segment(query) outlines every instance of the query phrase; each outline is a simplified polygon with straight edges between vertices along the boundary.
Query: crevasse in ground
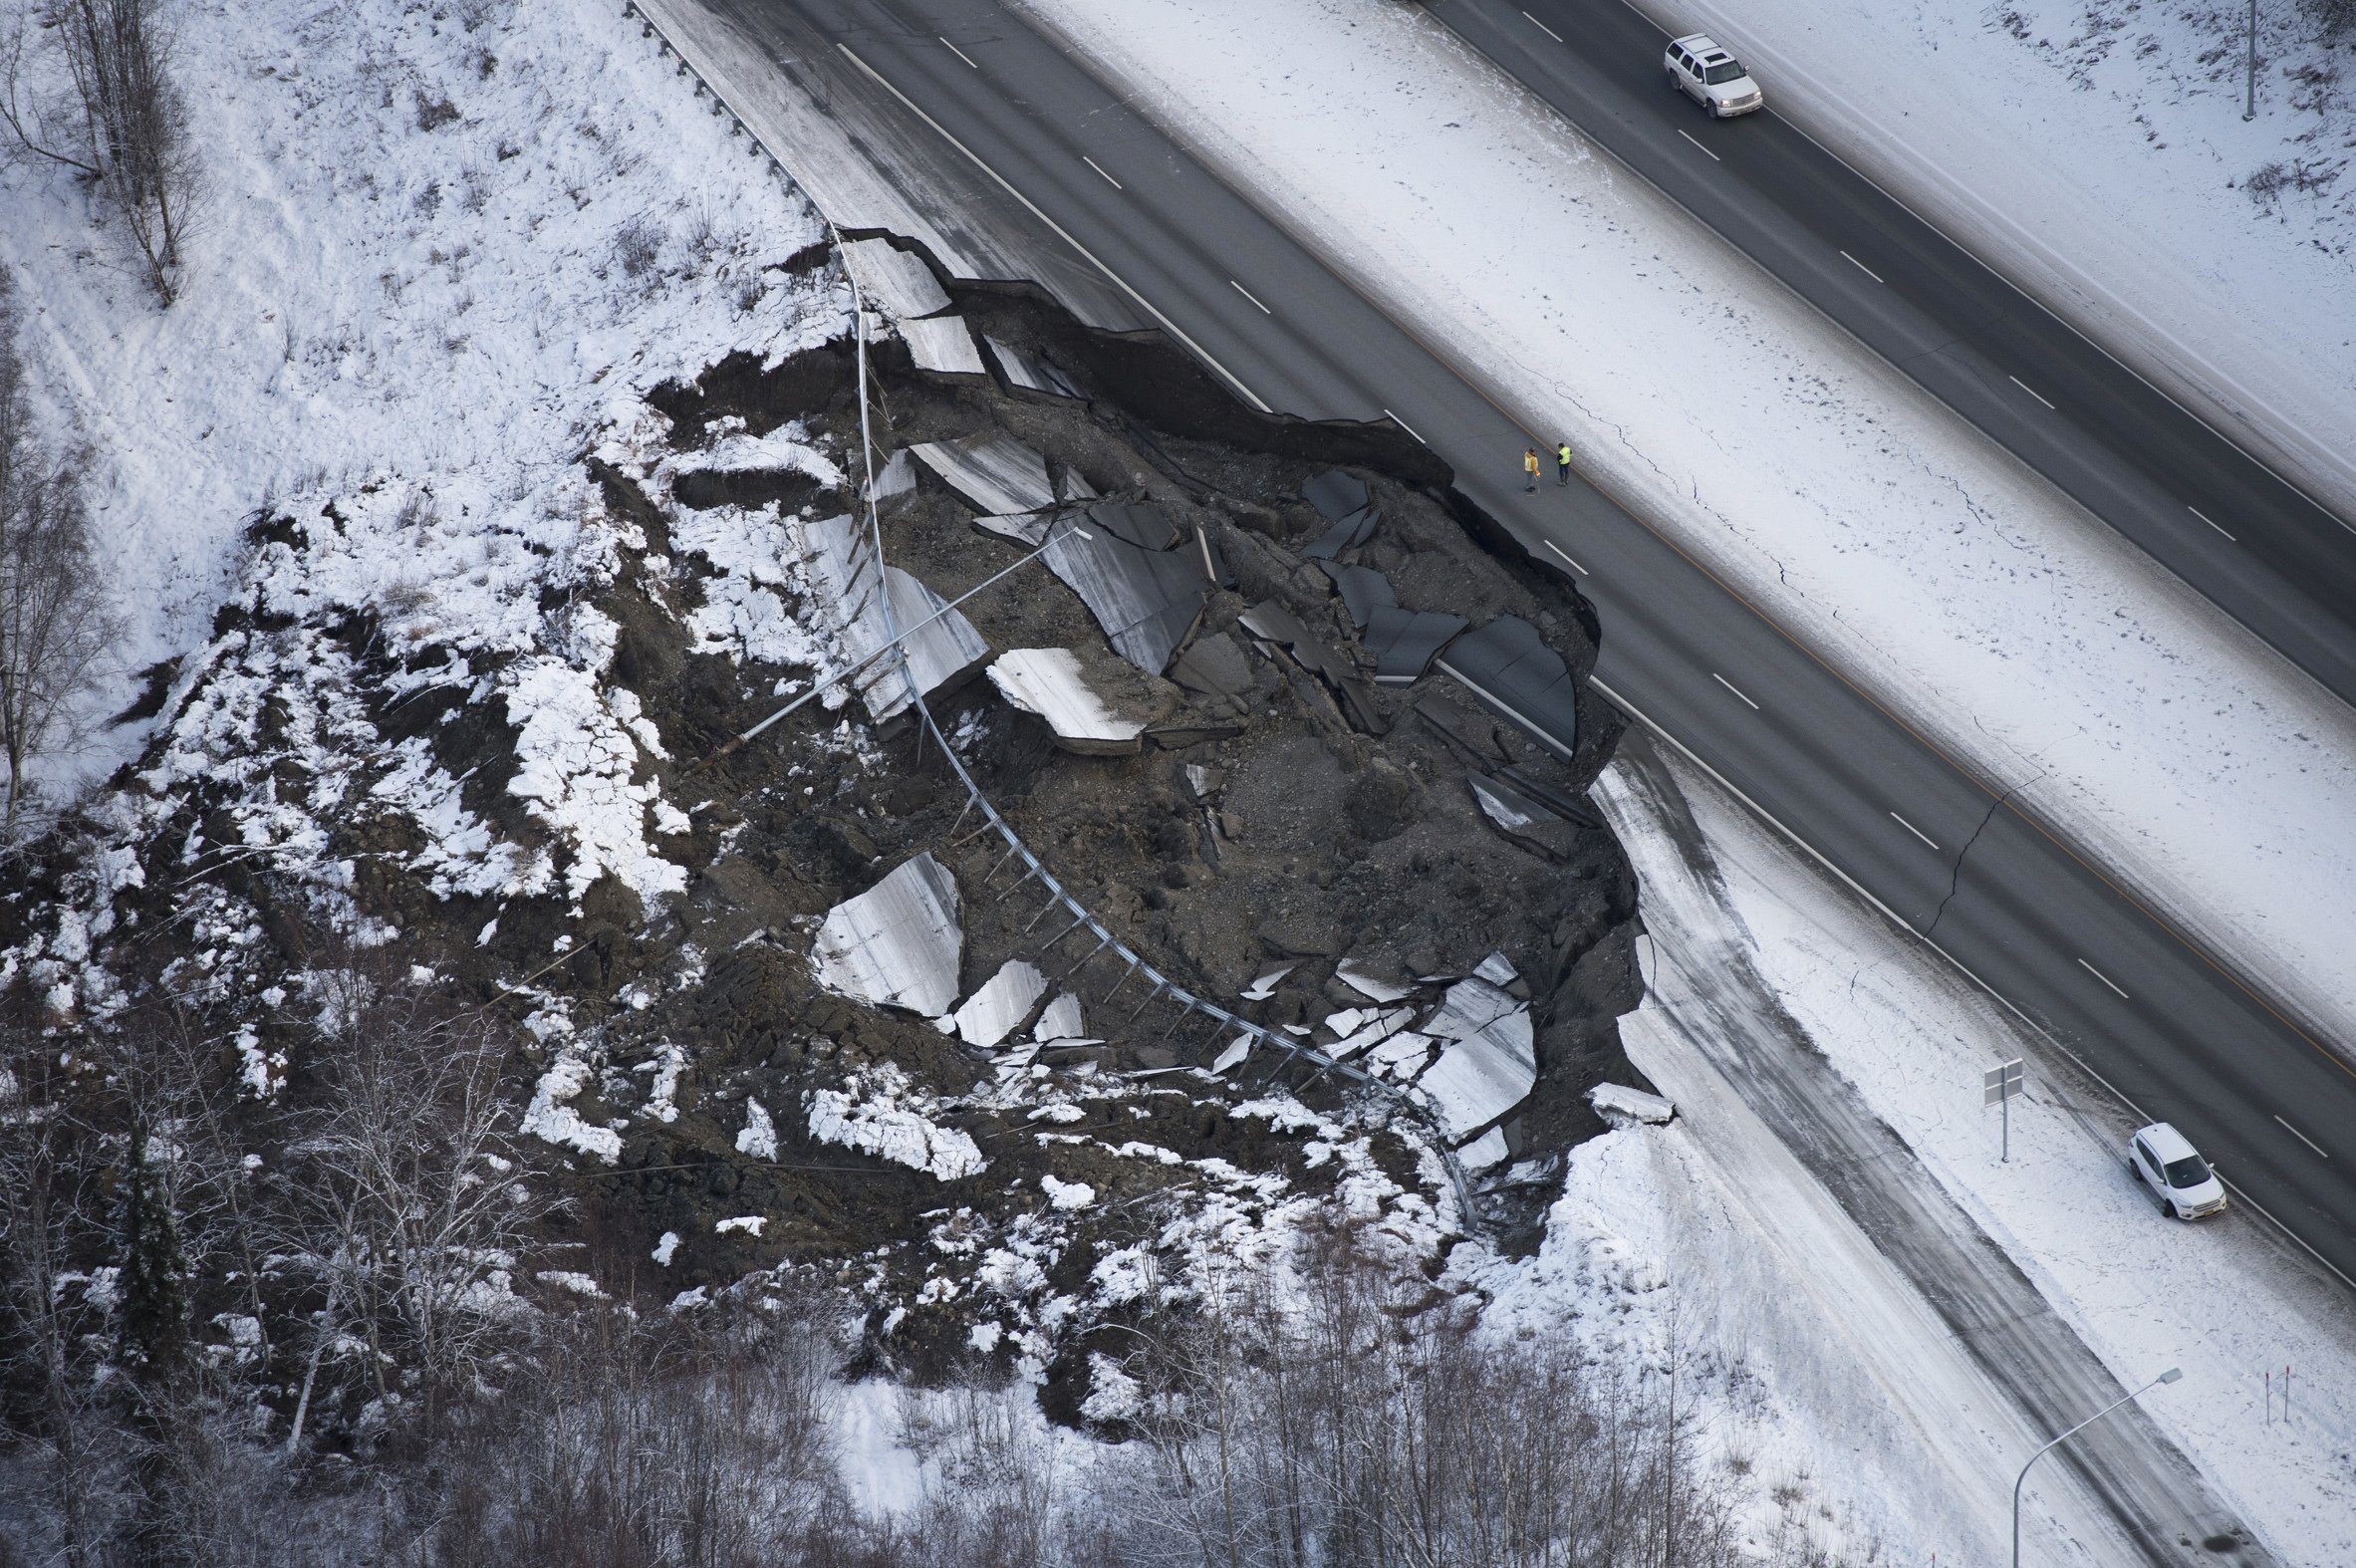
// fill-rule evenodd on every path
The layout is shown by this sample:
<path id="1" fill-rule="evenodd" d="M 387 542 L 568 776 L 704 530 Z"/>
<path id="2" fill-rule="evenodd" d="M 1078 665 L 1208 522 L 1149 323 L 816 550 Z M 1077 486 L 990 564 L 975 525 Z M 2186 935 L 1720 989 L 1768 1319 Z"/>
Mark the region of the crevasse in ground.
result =
<path id="1" fill-rule="evenodd" d="M 2234 624 L 1754 269 L 1414 8 L 1367 8 L 1336 0 L 1214 1 L 1184 13 L 1133 0 L 1021 0 L 1226 177 L 1280 213 L 1361 287 L 1449 353 L 1533 428 L 1566 431 L 1591 475 L 1892 710 L 2022 804 L 2268 990 L 2326 1029 L 2356 1036 L 2356 974 L 2338 952 L 2356 882 L 2356 719 Z"/>

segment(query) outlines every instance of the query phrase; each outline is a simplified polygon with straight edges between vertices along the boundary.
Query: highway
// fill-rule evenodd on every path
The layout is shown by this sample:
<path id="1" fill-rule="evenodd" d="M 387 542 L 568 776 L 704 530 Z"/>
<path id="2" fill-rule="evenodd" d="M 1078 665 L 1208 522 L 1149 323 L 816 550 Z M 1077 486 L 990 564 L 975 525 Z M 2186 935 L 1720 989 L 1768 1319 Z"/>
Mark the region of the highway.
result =
<path id="1" fill-rule="evenodd" d="M 959 147 L 1072 244 L 1259 402 L 1310 417 L 1393 417 L 1454 465 L 1463 491 L 1570 576 L 1597 605 L 1604 634 L 1596 680 L 1623 707 L 1699 760 L 1841 876 L 2042 1028 L 2140 1114 L 2180 1125 L 2235 1188 L 2345 1278 L 2356 1276 L 2356 1075 L 2062 842 L 1886 711 L 1638 519 L 1583 482 L 1524 495 L 1514 463 L 1537 419 L 1509 409 L 1391 320 L 1056 48 L 989 0 L 703 0 L 753 36 L 773 35 L 777 70 L 822 75 L 824 93 L 867 92 Z"/>
<path id="2" fill-rule="evenodd" d="M 1668 34 L 1623 0 L 1441 0 L 1428 10 L 1610 152 L 1770 274 L 2346 701 L 2356 702 L 2356 532 L 2163 394 L 1774 113 L 1776 84 L 1762 79 L 1766 111 L 1720 123 L 1669 88 L 1662 58 Z"/>

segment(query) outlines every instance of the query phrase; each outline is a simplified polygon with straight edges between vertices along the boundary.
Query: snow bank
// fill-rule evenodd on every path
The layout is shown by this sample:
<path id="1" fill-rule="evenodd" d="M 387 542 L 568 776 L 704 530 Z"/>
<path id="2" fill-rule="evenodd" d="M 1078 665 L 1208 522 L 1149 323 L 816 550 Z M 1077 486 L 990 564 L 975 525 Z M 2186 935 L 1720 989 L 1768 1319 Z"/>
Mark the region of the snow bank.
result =
<path id="1" fill-rule="evenodd" d="M 747 1124 L 735 1137 L 735 1149 L 749 1158 L 774 1161 L 778 1153 L 776 1130 L 771 1115 L 757 1099 L 748 1097 L 746 1102 Z"/>
<path id="2" fill-rule="evenodd" d="M 623 1146 L 619 1133 L 589 1122 L 568 1103 L 590 1085 L 593 1071 L 584 1057 L 569 1048 L 562 1051 L 540 1079 L 520 1124 L 524 1133 L 560 1147 L 569 1148 L 609 1166 L 617 1163 Z"/>
<path id="3" fill-rule="evenodd" d="M 905 1100 L 916 1100 L 905 1071 L 887 1062 L 853 1075 L 847 1091 L 817 1090 L 807 1097 L 809 1135 L 818 1142 L 846 1147 L 927 1173 L 943 1183 L 979 1174 L 988 1164 L 971 1137 L 958 1129 L 940 1127 Z"/>
<path id="4" fill-rule="evenodd" d="M 1934 955 L 1899 935 L 1682 765 L 1670 769 L 1705 840 L 1712 870 L 1701 874 L 1679 849 L 1691 835 L 1670 830 L 1644 776 L 1617 765 L 1606 771 L 1596 795 L 1638 869 L 1653 935 L 1688 968 L 1727 971 L 1715 954 L 1737 950 L 1821 1051 L 2123 1383 L 2132 1389 L 2172 1364 L 2187 1374 L 2177 1390 L 2145 1403 L 2154 1420 L 2286 1561 L 2323 1567 L 2356 1561 L 2356 1513 L 2347 1508 L 2346 1456 L 2356 1437 L 2356 1356 L 2343 1295 L 2245 1211 L 2196 1227 L 2163 1223 L 2122 1169 L 2120 1154 L 2133 1120 L 2091 1091 L 2045 1081 L 2032 1065 L 2027 1096 L 2011 1103 L 2010 1162 L 1999 1164 L 1996 1128 L 1977 1091 L 1984 1068 L 2015 1056 L 2038 1062 L 2042 1045 Z M 2294 1365 L 2303 1409 L 2297 1424 L 2266 1423 L 2264 1374 Z M 1707 1006 L 1698 1001 L 1687 1028 L 1710 1028 Z M 1681 1092 L 1679 1128 L 1696 1114 Z M 1640 1024 L 1640 1041 L 1663 1033 Z"/>

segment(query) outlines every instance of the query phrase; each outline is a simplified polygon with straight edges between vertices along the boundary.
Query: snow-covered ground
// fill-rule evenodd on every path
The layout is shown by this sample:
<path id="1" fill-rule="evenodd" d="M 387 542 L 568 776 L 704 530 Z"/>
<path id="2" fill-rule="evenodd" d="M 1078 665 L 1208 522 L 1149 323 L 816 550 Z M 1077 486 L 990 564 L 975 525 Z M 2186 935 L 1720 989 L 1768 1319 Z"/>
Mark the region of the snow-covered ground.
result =
<path id="1" fill-rule="evenodd" d="M 1442 344 L 1534 431 L 1566 431 L 1596 477 L 1917 727 L 1960 756 L 2330 1033 L 2356 1039 L 2356 976 L 2341 939 L 2356 912 L 2356 719 L 2202 600 L 1745 262 L 1417 10 L 1326 0 L 1020 0 L 1021 5 L 1429 342 Z"/>
<path id="2" fill-rule="evenodd" d="M 597 574 L 624 543 L 580 475 L 583 448 L 645 430 L 634 392 L 736 348 L 778 353 L 841 329 L 842 304 L 823 282 L 763 271 L 820 234 L 805 205 L 744 152 L 609 7 L 586 1 L 369 13 L 269 0 L 187 13 L 188 80 L 233 86 L 192 95 L 213 165 L 214 220 L 177 307 L 158 312 L 93 241 L 78 191 L 22 166 L 0 175 L 0 258 L 16 272 L 40 341 L 108 448 L 105 528 L 135 628 L 126 669 L 197 647 L 233 590 L 258 611 L 369 610 L 385 631 L 495 669 L 521 727 L 546 729 L 532 800 L 557 815 L 575 870 L 587 856 L 659 894 L 666 863 L 645 852 L 664 805 L 629 796 L 634 745 L 660 746 L 633 704 L 600 680 L 612 644 L 590 623 L 540 617 L 542 587 Z M 1687 1100 L 1687 1125 L 1612 1134 L 1579 1152 L 1539 1259 L 1478 1270 L 1511 1313 L 1577 1309 L 1601 1348 L 1688 1359 L 1719 1463 L 1750 1465 L 1769 1482 L 1759 1530 L 1807 1530 L 1850 1555 L 1909 1560 L 1988 1537 L 1990 1506 L 1958 1477 L 2005 1423 L 1993 1414 L 1944 1430 L 1971 1383 L 1945 1376 L 1911 1404 L 1892 1393 L 1892 1366 L 1951 1366 L 1954 1351 L 1791 1166 L 1676 1055 L 1676 1031 L 1640 1016 L 1631 1032 L 1646 1068 Z M 1951 1077 L 1967 1094 L 2003 1020 L 1928 972 L 1737 819 L 1708 819 L 1725 887 L 1685 879 L 1626 792 L 1612 802 L 1641 861 L 1662 940 L 1750 941 L 1783 1000 L 1991 1227 L 2041 1260 L 2035 1267 L 2123 1375 L 2160 1353 L 2189 1368 L 2174 1433 L 2298 1561 L 2348 1560 L 2347 1513 L 2328 1492 L 2329 1434 L 2353 1431 L 2343 1336 L 2300 1304 L 2296 1280 L 2223 1304 L 2218 1270 L 2273 1279 L 2282 1260 L 2233 1224 L 2178 1232 L 2108 1186 L 2116 1160 L 2070 1120 L 2023 1111 L 2014 1166 L 1986 1171 L 1983 1127 L 1940 1114 Z M 557 870 L 510 855 L 459 805 L 450 780 L 352 723 L 339 653 L 309 635 L 212 646 L 247 674 L 168 718 L 186 742 L 161 754 L 164 770 L 244 754 L 238 726 L 291 685 L 310 692 L 320 780 L 351 779 L 425 822 L 441 876 L 483 891 Z M 842 1431 L 864 1503 L 897 1507 L 924 1483 L 878 1387 L 847 1392 Z M 2249 1422 L 2247 1377 L 2279 1355 L 2316 1376 L 2304 1419 L 2278 1434 Z M 329 789 L 249 823 L 267 845 L 299 851 L 340 797 Z M 311 547 L 246 546 L 241 524 L 265 505 L 305 519 Z M 1770 1171 L 1808 1234 L 1764 1221 L 1752 1167 Z M 2083 1167 L 2082 1204 L 2052 1205 L 2045 1182 Z M 1236 1242 L 1216 1212 L 1183 1245 L 1207 1252 Z M 765 621 L 747 588 L 744 619 L 710 635 L 750 643 Z M 2080 1505 L 2060 1486 L 2042 1496 L 2069 1529 Z M 613 788 L 586 817 L 564 817 L 601 779 Z M 1849 988 L 1856 951 L 1876 952 L 1872 974 Z M 647 247 L 616 242 L 642 216 Z M 133 727 L 94 767 L 143 739 Z"/>
<path id="3" fill-rule="evenodd" d="M 2246 8 L 2236 0 L 2025 0 L 1963 5 L 1924 0 L 1636 0 L 1640 8 L 1674 34 L 1703 28 L 1754 62 L 1777 110 L 2244 444 L 2255 446 L 2345 516 L 2356 516 L 2356 107 L 2347 96 L 2356 32 L 2325 41 L 2311 5 L 2271 0 L 2261 6 L 2257 118 L 2243 123 Z"/>
<path id="4" fill-rule="evenodd" d="M 352 574 L 403 577 L 461 623 L 472 611 L 461 586 L 500 556 L 568 549 L 572 518 L 595 506 L 579 460 L 612 405 L 739 348 L 778 353 L 841 328 L 765 267 L 824 237 L 812 212 L 603 0 L 324 7 L 304 0 L 190 0 L 178 12 L 179 66 L 209 193 L 178 303 L 162 310 L 116 254 L 85 190 L 54 164 L 0 162 L 0 262 L 17 278 L 33 351 L 96 443 L 101 552 L 129 626 L 115 682 L 90 704 L 98 714 L 121 710 L 146 664 L 183 653 L 208 636 L 214 608 L 245 570 L 243 524 L 266 508 L 289 513 L 389 482 L 467 535 L 438 556 L 396 539 Z M 100 777 L 146 740 L 148 725 L 106 732 L 73 771 Z"/>
<path id="5" fill-rule="evenodd" d="M 1763 989 L 1748 1005 L 1781 1007 L 1980 1227 L 1997 1242 L 2127 1389 L 2180 1365 L 2186 1378 L 2143 1401 L 2153 1418 L 2283 1560 L 2322 1567 L 2356 1560 L 2356 1318 L 2345 1295 L 2251 1213 L 2195 1226 L 2163 1222 L 2124 1173 L 2121 1152 L 2132 1121 L 2089 1087 L 2030 1068 L 2028 1099 L 2013 1105 L 2009 1163 L 1999 1163 L 1995 1114 L 1979 1104 L 1982 1070 L 2014 1055 L 2040 1063 L 2040 1043 L 1920 944 L 1891 927 L 1683 762 L 1658 772 L 1616 763 L 1597 794 L 1642 877 L 1645 918 L 1656 942 L 1652 997 L 1626 1024 L 1632 1056 L 1682 1108 L 1672 1128 L 1622 1131 L 1580 1151 L 1547 1252 L 1566 1256 L 1615 1236 L 1685 1287 L 1697 1317 L 1755 1324 L 1753 1370 L 1794 1421 L 1782 1441 L 1801 1454 L 1855 1434 L 1867 1464 L 1861 1488 L 1924 1486 L 1942 1500 L 1898 1507 L 1920 1548 L 1960 1562 L 1994 1560 L 2004 1522 L 2002 1487 L 1988 1480 L 2026 1457 L 2025 1436 L 1964 1372 L 1950 1334 L 1891 1312 L 1880 1257 L 1836 1245 L 1809 1187 L 1690 1039 L 1712 1024 L 1698 976 L 1755 973 Z M 1590 1163 L 1650 1164 L 1651 1181 L 1596 1181 Z M 2055 1473 L 2032 1488 L 2047 1513 L 2081 1506 Z M 1712 1204 L 1750 1209 L 1752 1229 L 1705 1220 Z M 1756 1288 L 1761 1274 L 1796 1283 L 1804 1306 Z M 2295 1407 L 2285 1422 L 2278 1391 L 2283 1367 L 2293 1368 Z M 1678 830 L 1678 794 L 1702 836 Z M 1610 1152 L 1631 1141 L 1653 1146 L 1646 1157 Z"/>

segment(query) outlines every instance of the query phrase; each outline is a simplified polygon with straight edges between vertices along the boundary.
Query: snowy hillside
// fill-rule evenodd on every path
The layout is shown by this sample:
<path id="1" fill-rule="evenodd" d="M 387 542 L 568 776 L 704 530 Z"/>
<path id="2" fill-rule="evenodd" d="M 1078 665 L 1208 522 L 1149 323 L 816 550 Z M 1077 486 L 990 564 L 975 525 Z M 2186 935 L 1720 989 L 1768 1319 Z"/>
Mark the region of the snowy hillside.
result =
<path id="1" fill-rule="evenodd" d="M 733 348 L 774 355 L 835 335 L 842 321 L 774 267 L 824 238 L 806 203 L 601 3 L 333 5 L 191 1 L 178 15 L 180 69 L 205 169 L 206 197 L 178 303 L 162 310 L 120 258 L 86 188 L 54 163 L 0 164 L 0 262 L 20 279 L 33 352 L 72 397 L 57 413 L 94 438 L 103 554 L 131 632 L 97 713 L 130 703 L 141 669 L 195 647 L 242 569 L 240 531 L 258 513 L 306 509 L 374 485 L 409 509 L 427 544 L 354 550 L 332 594 L 424 596 L 416 614 L 443 618 L 494 644 L 514 631 L 491 604 L 525 555 L 572 550 L 587 496 L 578 458 L 609 411 L 659 381 L 691 373 Z M 84 779 L 107 773 L 146 739 L 136 724 L 105 734 L 75 770 Z"/>

